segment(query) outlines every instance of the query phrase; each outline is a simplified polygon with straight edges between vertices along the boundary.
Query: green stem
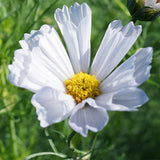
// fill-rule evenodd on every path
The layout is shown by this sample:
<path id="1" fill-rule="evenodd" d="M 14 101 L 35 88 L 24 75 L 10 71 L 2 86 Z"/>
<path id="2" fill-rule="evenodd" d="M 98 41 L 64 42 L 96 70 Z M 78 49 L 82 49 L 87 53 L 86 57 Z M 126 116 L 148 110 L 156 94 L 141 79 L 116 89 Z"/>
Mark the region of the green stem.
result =
<path id="1" fill-rule="evenodd" d="M 94 148 L 95 144 L 98 134 L 99 133 L 96 133 L 93 138 L 91 142 L 91 146 L 89 151 L 92 151 Z"/>
<path id="2" fill-rule="evenodd" d="M 45 130 L 45 134 L 48 139 L 48 141 L 52 149 L 55 153 L 58 153 L 58 150 L 56 148 L 54 143 L 47 130 L 47 127 Z"/>
<path id="3" fill-rule="evenodd" d="M 17 153 L 18 149 L 16 141 L 16 134 L 14 121 L 12 117 L 10 119 L 10 129 L 11 133 L 12 147 L 14 159 L 17 159 L 18 153 L 18 151 Z"/>
<path id="4" fill-rule="evenodd" d="M 82 159 L 84 158 L 89 160 L 91 157 L 92 152 L 94 148 L 95 144 L 98 134 L 97 132 L 92 139 L 91 142 L 91 146 L 89 150 L 90 151 L 88 151 L 83 155 L 79 158 Z"/>
<path id="5" fill-rule="evenodd" d="M 89 150 L 87 151 L 83 151 L 76 148 L 72 145 L 72 139 L 76 134 L 76 133 L 74 130 L 70 135 L 68 139 L 68 144 L 69 148 L 73 150 L 75 152 L 82 155 L 82 156 L 78 158 L 83 159 L 83 158 L 87 159 L 85 158 L 90 159 L 91 154 L 94 148 L 95 144 L 98 134 L 98 133 L 95 134 L 91 141 L 91 146 Z"/>
<path id="6" fill-rule="evenodd" d="M 70 135 L 68 139 L 68 147 L 71 149 L 73 149 L 71 145 L 72 138 L 76 135 L 76 132 L 74 130 Z"/>
<path id="7" fill-rule="evenodd" d="M 67 156 L 61 153 L 47 152 L 40 152 L 42 153 L 38 153 L 32 154 L 25 158 L 24 160 L 29 160 L 35 157 L 47 155 L 51 155 L 63 158 L 66 158 Z"/>
<path id="8" fill-rule="evenodd" d="M 87 152 L 86 154 L 84 154 L 80 157 L 78 158 L 84 160 L 87 160 L 85 159 L 90 160 L 91 156 L 91 151 Z"/>
<path id="9" fill-rule="evenodd" d="M 68 139 L 68 145 L 69 149 L 70 149 L 77 153 L 83 155 L 88 153 L 86 151 L 82 151 L 76 148 L 72 145 L 72 139 L 76 134 L 76 133 L 74 130 L 70 135 Z"/>
<path id="10" fill-rule="evenodd" d="M 115 0 L 115 1 L 119 7 L 121 9 L 122 9 L 127 16 L 131 16 L 130 15 L 127 8 L 126 7 L 120 0 Z"/>
<path id="11" fill-rule="evenodd" d="M 148 79 L 147 82 L 151 84 L 156 86 L 156 87 L 160 88 L 159 82 L 158 84 L 157 82 L 150 80 L 152 79 Z"/>
<path id="12" fill-rule="evenodd" d="M 14 104 L 9 104 L 7 107 L 0 110 L 0 114 L 4 114 L 9 112 L 10 111 L 14 108 Z"/>

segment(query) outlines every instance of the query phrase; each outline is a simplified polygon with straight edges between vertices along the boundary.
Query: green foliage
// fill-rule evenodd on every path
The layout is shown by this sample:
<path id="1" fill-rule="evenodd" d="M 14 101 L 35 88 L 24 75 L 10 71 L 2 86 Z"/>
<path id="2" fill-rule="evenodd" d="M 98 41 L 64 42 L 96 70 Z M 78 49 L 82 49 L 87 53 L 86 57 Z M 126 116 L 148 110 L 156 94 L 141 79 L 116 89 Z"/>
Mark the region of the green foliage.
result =
<path id="1" fill-rule="evenodd" d="M 44 131 L 39 125 L 36 115 L 35 110 L 30 101 L 32 93 L 24 89 L 18 88 L 12 85 L 7 78 L 8 72 L 8 65 L 13 61 L 14 51 L 20 47 L 18 41 L 24 38 L 23 37 L 24 33 L 28 33 L 32 30 L 39 29 L 42 24 L 51 24 L 60 32 L 54 19 L 54 12 L 56 8 L 61 8 L 65 4 L 69 6 L 74 3 L 74 0 L 62 1 L 64 0 L 0 0 L 0 160 L 21 160 L 31 154 L 41 152 L 52 152 L 52 151 Z M 159 37 L 160 33 L 159 29 L 160 25 L 160 18 L 159 18 L 152 22 L 136 22 L 143 26 L 143 32 L 126 57 L 127 58 L 133 54 L 138 48 L 152 46 L 154 50 L 154 54 L 150 79 L 141 86 L 145 91 L 151 100 L 136 112 L 109 112 L 110 120 L 108 124 L 98 135 L 91 158 L 96 160 L 149 160 L 160 159 L 159 145 L 160 143 L 160 108 L 159 104 L 160 86 L 160 42 Z M 78 3 L 87 2 L 92 10 L 92 34 L 91 38 L 92 50 L 92 59 L 94 57 L 108 25 L 112 20 L 121 19 L 124 25 L 128 23 L 131 19 L 128 13 L 125 0 L 102 0 L 91 0 L 85 1 L 79 0 Z M 72 132 L 68 124 L 66 119 L 65 121 L 51 126 L 48 129 L 50 136 L 59 152 L 75 157 L 77 156 L 72 147 L 68 148 L 69 145 L 68 138 Z M 84 138 L 77 134 L 73 138 L 71 143 L 80 150 L 90 150 L 92 146 L 91 143 L 94 140 L 90 139 L 96 135 L 93 133 L 89 133 L 89 138 Z M 37 160 L 62 159 L 52 155 L 38 157 L 32 159 Z"/>

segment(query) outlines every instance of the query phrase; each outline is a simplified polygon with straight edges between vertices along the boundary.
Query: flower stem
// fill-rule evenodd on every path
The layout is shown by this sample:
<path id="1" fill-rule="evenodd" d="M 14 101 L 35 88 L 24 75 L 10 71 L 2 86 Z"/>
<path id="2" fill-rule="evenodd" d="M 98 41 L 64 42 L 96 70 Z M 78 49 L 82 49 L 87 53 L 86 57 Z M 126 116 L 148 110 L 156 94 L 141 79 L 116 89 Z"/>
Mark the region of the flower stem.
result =
<path id="1" fill-rule="evenodd" d="M 10 121 L 10 129 L 11 135 L 12 147 L 14 159 L 17 159 L 18 153 L 17 151 L 18 149 L 16 141 L 16 137 L 15 124 L 13 119 L 11 116 Z"/>
<path id="2" fill-rule="evenodd" d="M 130 15 L 125 5 L 119 0 L 115 0 L 115 1 L 119 7 L 121 9 L 122 9 L 127 16 L 131 16 Z"/>
<path id="3" fill-rule="evenodd" d="M 82 156 L 78 158 L 83 159 L 88 159 L 89 160 L 90 158 L 95 145 L 96 140 L 98 135 L 98 133 L 94 134 L 94 135 L 91 141 L 90 146 L 92 146 L 88 149 L 90 150 L 84 151 L 80 150 L 76 148 L 72 145 L 72 139 L 76 134 L 76 133 L 74 130 L 70 135 L 68 139 L 68 145 L 70 149 L 77 153 L 81 155 Z"/>
<path id="4" fill-rule="evenodd" d="M 89 150 L 84 154 L 79 158 L 81 159 L 85 159 L 90 160 L 92 152 L 94 148 L 95 144 L 98 134 L 97 132 L 93 137 L 91 141 L 91 146 Z"/>
<path id="5" fill-rule="evenodd" d="M 160 88 L 160 87 L 159 83 L 156 82 L 150 79 L 148 79 L 147 82 L 159 88 Z"/>
<path id="6" fill-rule="evenodd" d="M 95 144 L 98 134 L 97 132 L 92 139 L 91 144 L 91 146 L 89 151 L 92 151 L 94 148 Z"/>
<path id="7" fill-rule="evenodd" d="M 4 114 L 9 112 L 10 111 L 14 108 L 14 104 L 10 104 L 4 108 L 0 110 L 0 114 Z"/>
<path id="8" fill-rule="evenodd" d="M 55 153 L 58 153 L 58 150 L 57 150 L 53 141 L 49 134 L 48 130 L 47 132 L 47 127 L 45 130 L 45 134 L 48 139 L 48 141 L 52 149 Z"/>
<path id="9" fill-rule="evenodd" d="M 46 155 L 52 155 L 63 158 L 66 158 L 67 156 L 61 153 L 47 152 L 40 152 L 42 153 L 38 153 L 32 154 L 25 158 L 24 160 L 29 160 L 35 157 Z"/>
<path id="10" fill-rule="evenodd" d="M 71 145 L 72 138 L 76 135 L 76 132 L 74 130 L 70 135 L 68 139 L 68 145 L 69 149 L 73 149 Z"/>
<path id="11" fill-rule="evenodd" d="M 78 149 L 74 147 L 72 143 L 72 139 L 76 134 L 76 133 L 74 130 L 70 135 L 68 139 L 68 145 L 69 149 L 74 150 L 72 151 L 82 155 L 87 154 L 88 151 L 83 151 Z"/>

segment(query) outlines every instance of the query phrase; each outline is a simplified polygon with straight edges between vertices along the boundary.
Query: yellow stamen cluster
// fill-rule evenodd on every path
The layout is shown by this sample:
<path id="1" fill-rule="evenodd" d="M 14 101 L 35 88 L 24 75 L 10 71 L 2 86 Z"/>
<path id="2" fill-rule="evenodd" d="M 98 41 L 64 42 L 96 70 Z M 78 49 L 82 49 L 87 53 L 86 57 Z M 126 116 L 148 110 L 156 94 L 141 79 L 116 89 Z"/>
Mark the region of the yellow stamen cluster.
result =
<path id="1" fill-rule="evenodd" d="M 74 74 L 72 79 L 66 80 L 64 83 L 66 87 L 67 93 L 68 94 L 72 96 L 73 96 L 73 97 L 77 103 L 79 103 L 83 101 L 84 99 L 89 98 L 95 98 L 102 93 L 100 92 L 99 88 L 100 82 L 96 79 L 95 75 L 90 75 L 86 73 L 81 72 L 77 74 Z"/>

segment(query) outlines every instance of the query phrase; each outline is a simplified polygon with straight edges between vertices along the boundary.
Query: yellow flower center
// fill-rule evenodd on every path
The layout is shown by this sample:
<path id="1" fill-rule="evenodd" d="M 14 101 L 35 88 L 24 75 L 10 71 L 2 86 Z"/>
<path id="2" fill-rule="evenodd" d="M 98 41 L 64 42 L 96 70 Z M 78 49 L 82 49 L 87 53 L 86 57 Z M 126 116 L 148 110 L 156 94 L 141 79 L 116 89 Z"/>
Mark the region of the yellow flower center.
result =
<path id="1" fill-rule="evenodd" d="M 75 74 L 72 76 L 74 77 L 68 80 L 65 80 L 64 84 L 65 84 L 67 92 L 67 94 L 72 95 L 75 100 L 78 103 L 82 102 L 84 99 L 89 98 L 95 98 L 102 93 L 100 92 L 99 88 L 100 82 L 96 79 L 95 75 L 90 75 L 86 73 L 81 72 L 77 74 Z"/>

